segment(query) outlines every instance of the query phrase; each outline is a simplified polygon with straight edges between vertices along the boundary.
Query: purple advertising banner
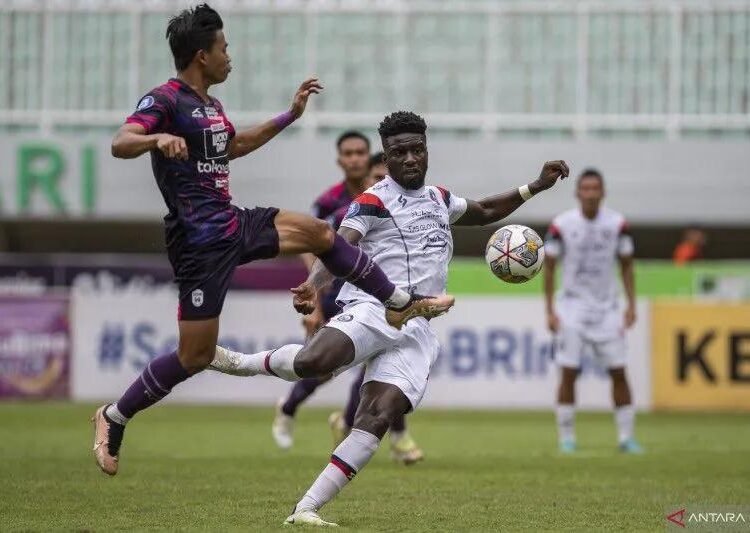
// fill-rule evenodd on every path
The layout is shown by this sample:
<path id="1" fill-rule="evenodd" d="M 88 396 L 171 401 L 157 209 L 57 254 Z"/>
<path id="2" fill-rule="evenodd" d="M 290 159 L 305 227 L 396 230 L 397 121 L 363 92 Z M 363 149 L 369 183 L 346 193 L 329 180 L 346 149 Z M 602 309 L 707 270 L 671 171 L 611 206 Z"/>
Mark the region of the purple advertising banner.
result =
<path id="1" fill-rule="evenodd" d="M 51 287 L 82 287 L 94 289 L 133 288 L 141 289 L 156 286 L 173 285 L 173 271 L 166 257 L 100 254 L 0 254 L 0 294 L 19 295 L 44 294 Z M 307 277 L 307 271 L 302 261 L 297 258 L 285 258 L 250 263 L 236 268 L 230 284 L 231 290 L 285 291 L 300 284 Z"/>
<path id="2" fill-rule="evenodd" d="M 70 356 L 71 348 L 69 325 L 69 301 L 68 296 L 0 296 L 0 398 L 66 398 L 69 394 Z"/>

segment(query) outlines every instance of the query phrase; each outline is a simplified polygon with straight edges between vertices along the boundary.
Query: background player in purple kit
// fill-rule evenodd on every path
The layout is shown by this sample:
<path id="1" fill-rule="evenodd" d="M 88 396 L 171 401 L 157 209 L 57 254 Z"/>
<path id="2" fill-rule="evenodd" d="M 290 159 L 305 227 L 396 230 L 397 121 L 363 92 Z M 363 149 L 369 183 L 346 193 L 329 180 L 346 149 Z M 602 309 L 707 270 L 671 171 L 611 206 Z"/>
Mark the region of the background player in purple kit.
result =
<path id="1" fill-rule="evenodd" d="M 331 187 L 317 198 L 312 209 L 314 216 L 327 222 L 337 231 L 345 216 L 351 201 L 384 177 L 386 172 L 382 151 L 370 157 L 370 140 L 359 131 L 346 131 L 337 138 L 337 163 L 344 174 L 344 180 Z M 298 408 L 329 378 L 310 377 L 296 382 L 290 390 L 288 395 L 280 400 L 272 426 L 272 434 L 275 442 L 282 450 L 293 446 L 295 416 Z M 309 337 L 341 311 L 336 299 L 343 284 L 342 280 L 338 280 L 318 295 L 319 304 L 314 312 L 304 317 L 303 324 Z M 352 383 L 346 409 L 332 413 L 329 420 L 335 447 L 347 436 L 352 426 L 360 398 L 360 390 L 364 377 L 364 368 Z M 423 452 L 406 431 L 405 415 L 396 418 L 390 428 L 392 458 L 407 465 L 423 459 Z M 315 261 L 315 255 L 304 254 L 305 262 L 310 269 Z"/>
<path id="2" fill-rule="evenodd" d="M 229 190 L 229 160 L 247 155 L 270 140 L 303 113 L 309 96 L 323 90 L 316 77 L 306 80 L 297 91 L 290 110 L 258 126 L 237 132 L 226 116 L 221 102 L 207 94 L 210 86 L 225 81 L 231 69 L 221 16 L 206 4 L 184 10 L 170 20 L 166 32 L 178 75 L 145 95 L 112 140 L 112 156 L 132 159 L 150 151 L 153 173 L 169 211 L 165 218 L 166 247 L 179 289 L 179 341 L 177 350 L 153 359 L 117 402 L 99 408 L 92 419 L 95 427 L 94 454 L 99 467 L 109 475 L 117 474 L 120 448 L 126 423 L 138 412 L 161 400 L 178 384 L 206 368 L 215 358 L 220 313 L 234 267 L 240 264 L 281 254 L 313 253 L 334 276 L 343 277 L 384 303 L 388 322 L 398 328 L 414 316 L 432 316 L 443 313 L 454 303 L 451 297 L 426 298 L 397 288 L 361 249 L 346 242 L 327 223 L 313 217 L 272 208 L 243 209 L 232 205 Z"/>

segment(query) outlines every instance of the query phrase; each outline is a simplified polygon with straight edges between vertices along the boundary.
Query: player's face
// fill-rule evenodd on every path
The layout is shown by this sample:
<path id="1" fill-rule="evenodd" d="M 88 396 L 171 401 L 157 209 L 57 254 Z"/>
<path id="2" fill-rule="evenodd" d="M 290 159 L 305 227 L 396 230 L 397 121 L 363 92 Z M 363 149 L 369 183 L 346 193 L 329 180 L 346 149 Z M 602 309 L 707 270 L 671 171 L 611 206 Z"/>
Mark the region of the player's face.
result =
<path id="1" fill-rule="evenodd" d="M 231 69 L 231 60 L 227 52 L 228 44 L 222 30 L 218 30 L 216 39 L 211 47 L 208 51 L 202 50 L 199 52 L 205 76 L 211 84 L 221 83 L 226 80 Z"/>
<path id="2" fill-rule="evenodd" d="M 426 143 L 426 136 L 421 134 L 405 133 L 384 138 L 384 148 L 386 164 L 391 177 L 406 189 L 419 189 L 424 185 L 428 164 L 428 155 Z"/>
<path id="3" fill-rule="evenodd" d="M 387 173 L 387 168 L 384 163 L 379 163 L 372 166 L 370 170 L 369 178 L 372 185 L 384 179 Z"/>
<path id="4" fill-rule="evenodd" d="M 604 196 L 604 191 L 602 181 L 595 177 L 584 177 L 579 182 L 577 189 L 577 197 L 583 210 L 587 212 L 595 212 L 599 207 Z"/>
<path id="5" fill-rule="evenodd" d="M 346 179 L 357 180 L 361 180 L 367 177 L 369 170 L 369 147 L 363 139 L 357 138 L 347 138 L 341 144 L 338 150 L 338 157 L 337 161 L 345 175 Z"/>

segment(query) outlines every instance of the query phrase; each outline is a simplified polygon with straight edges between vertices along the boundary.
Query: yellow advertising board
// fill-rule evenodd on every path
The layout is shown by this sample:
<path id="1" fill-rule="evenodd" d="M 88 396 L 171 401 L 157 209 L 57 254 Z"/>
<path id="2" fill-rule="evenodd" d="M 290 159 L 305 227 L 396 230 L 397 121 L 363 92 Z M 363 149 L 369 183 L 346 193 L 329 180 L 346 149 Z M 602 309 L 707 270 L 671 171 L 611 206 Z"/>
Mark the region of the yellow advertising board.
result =
<path id="1" fill-rule="evenodd" d="M 739 410 L 750 411 L 750 304 L 679 302 L 653 302 L 651 307 L 652 333 L 652 364 L 653 408 L 658 409 Z"/>

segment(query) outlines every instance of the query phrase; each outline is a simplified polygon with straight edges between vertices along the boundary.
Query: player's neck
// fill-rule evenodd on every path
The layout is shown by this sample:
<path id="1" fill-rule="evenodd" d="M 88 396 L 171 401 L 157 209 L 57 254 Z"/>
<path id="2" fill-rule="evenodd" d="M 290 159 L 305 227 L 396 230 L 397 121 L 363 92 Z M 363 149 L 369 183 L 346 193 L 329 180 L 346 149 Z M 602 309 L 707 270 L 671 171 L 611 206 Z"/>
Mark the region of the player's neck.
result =
<path id="1" fill-rule="evenodd" d="M 351 197 L 355 197 L 362 193 L 366 190 L 365 185 L 365 178 L 357 179 L 345 178 L 345 186 L 347 191 Z"/>
<path id="2" fill-rule="evenodd" d="M 596 210 L 589 211 L 582 209 L 581 210 L 582 215 L 588 220 L 592 220 L 596 219 L 599 213 L 599 208 L 594 209 Z"/>
<path id="3" fill-rule="evenodd" d="M 183 71 L 177 73 L 177 78 L 190 87 L 205 102 L 210 102 L 210 99 L 208 95 L 208 90 L 210 84 L 199 71 L 189 68 Z"/>

